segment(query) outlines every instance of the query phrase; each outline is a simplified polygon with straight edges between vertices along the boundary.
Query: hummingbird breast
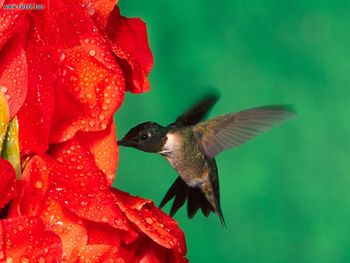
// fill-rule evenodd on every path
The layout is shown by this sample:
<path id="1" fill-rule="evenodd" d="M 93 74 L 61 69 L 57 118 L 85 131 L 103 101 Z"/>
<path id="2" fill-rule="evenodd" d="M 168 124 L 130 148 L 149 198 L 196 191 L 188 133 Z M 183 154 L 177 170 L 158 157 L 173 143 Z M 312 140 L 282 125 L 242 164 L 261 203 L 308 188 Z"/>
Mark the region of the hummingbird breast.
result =
<path id="1" fill-rule="evenodd" d="M 198 146 L 195 142 L 193 136 L 191 127 L 182 129 L 171 131 L 167 134 L 167 140 L 163 147 L 163 150 L 160 152 L 168 161 L 177 172 L 182 179 L 186 182 L 186 184 L 192 187 L 197 187 L 201 185 L 209 175 L 209 169 L 205 158 Z"/>

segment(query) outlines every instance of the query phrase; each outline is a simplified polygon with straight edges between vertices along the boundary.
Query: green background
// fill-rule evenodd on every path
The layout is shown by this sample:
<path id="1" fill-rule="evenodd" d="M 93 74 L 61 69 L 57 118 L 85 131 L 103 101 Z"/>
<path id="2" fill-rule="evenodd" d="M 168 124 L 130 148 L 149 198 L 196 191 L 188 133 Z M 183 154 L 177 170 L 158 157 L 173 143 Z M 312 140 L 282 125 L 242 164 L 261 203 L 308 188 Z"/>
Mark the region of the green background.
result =
<path id="1" fill-rule="evenodd" d="M 116 115 L 119 136 L 123 136 L 130 128 L 144 121 L 153 120 L 165 125 L 172 121 L 195 101 L 211 86 L 219 90 L 222 96 L 210 116 L 266 104 L 283 103 L 294 103 L 299 113 L 296 119 L 261 136 L 241 147 L 221 154 L 217 159 L 220 177 L 222 206 L 228 229 L 222 229 L 217 215 L 213 214 L 208 218 L 198 213 L 192 221 L 186 218 L 186 209 L 182 208 L 175 217 L 186 234 L 188 257 L 191 262 L 319 262 L 350 262 L 350 176 L 349 172 L 350 134 L 350 55 L 350 1 L 240 1 L 220 0 L 212 1 L 186 0 L 170 1 L 156 0 L 148 1 L 120 0 L 121 13 L 129 17 L 140 17 L 147 23 L 151 48 L 154 54 L 155 66 L 150 76 L 151 93 L 139 95 L 128 94 L 124 103 Z M 159 155 L 149 154 L 123 147 L 120 151 L 120 164 L 115 186 L 136 195 L 152 199 L 157 205 L 177 175 Z"/>

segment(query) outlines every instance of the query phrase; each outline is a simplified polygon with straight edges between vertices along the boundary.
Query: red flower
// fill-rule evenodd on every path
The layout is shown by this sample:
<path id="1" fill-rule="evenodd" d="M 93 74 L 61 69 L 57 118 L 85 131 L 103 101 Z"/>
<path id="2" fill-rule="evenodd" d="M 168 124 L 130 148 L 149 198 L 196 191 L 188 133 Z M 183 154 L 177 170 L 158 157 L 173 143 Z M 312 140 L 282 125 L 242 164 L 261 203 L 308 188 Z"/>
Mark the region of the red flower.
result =
<path id="1" fill-rule="evenodd" d="M 46 155 L 33 157 L 27 165 L 23 175 L 18 197 L 14 201 L 9 213 L 9 217 L 28 216 L 39 216 L 44 222 L 46 228 L 54 232 L 60 237 L 63 247 L 63 259 L 69 261 L 79 258 L 83 261 L 89 256 L 91 260 L 99 254 L 101 258 L 122 259 L 126 262 L 138 262 L 144 259 L 151 259 L 151 262 L 186 262 L 184 256 L 186 252 L 183 233 L 178 227 L 176 222 L 154 206 L 151 201 L 131 196 L 118 190 L 110 188 L 105 176 L 98 168 L 94 161 L 94 157 L 86 148 L 73 141 L 54 148 L 51 156 Z"/>
<path id="2" fill-rule="evenodd" d="M 47 150 L 49 144 L 62 142 L 71 138 L 79 131 L 89 132 L 105 130 L 111 121 L 113 114 L 122 102 L 126 84 L 127 89 L 134 92 L 143 92 L 150 88 L 146 77 L 153 64 L 152 56 L 148 46 L 146 30 L 143 21 L 136 19 L 128 19 L 120 16 L 119 11 L 114 2 L 99 1 L 83 3 L 78 1 L 60 0 L 50 1 L 42 1 L 46 9 L 33 11 L 15 9 L 13 10 L 1 9 L 0 20 L 1 24 L 0 33 L 0 91 L 4 93 L 8 100 L 11 116 L 17 114 L 21 126 L 20 133 L 22 153 L 42 153 Z M 10 4 L 19 4 L 23 1 L 15 1 Z"/>
<path id="3" fill-rule="evenodd" d="M 0 199 L 0 209 L 4 208 L 4 206 L 10 202 L 15 196 L 16 194 L 15 190 L 16 182 L 15 172 L 11 164 L 7 161 L 1 160 L 0 158 L 0 194 L 1 192 Z"/>
<path id="4" fill-rule="evenodd" d="M 117 167 L 118 153 L 113 115 L 123 101 L 125 90 L 137 93 L 149 90 L 147 76 L 152 67 L 153 61 L 148 45 L 145 23 L 138 19 L 129 19 L 121 16 L 115 1 L 93 1 L 77 2 L 66 0 L 44 0 L 40 3 L 46 7 L 42 10 L 32 10 L 8 9 L 7 3 L 0 2 L 0 91 L 5 97 L 0 96 L 0 147 L 5 140 L 1 154 L 7 161 L 0 159 L 0 260 L 50 262 L 104 262 L 108 259 L 123 262 L 187 262 L 184 235 L 174 220 L 153 205 L 152 201 L 136 197 L 111 187 Z M 10 4 L 24 3 L 14 1 Z M 19 127 L 18 135 L 17 118 Z"/>
<path id="5" fill-rule="evenodd" d="M 0 260 L 8 262 L 58 262 L 62 254 L 62 244 L 60 239 L 54 232 L 45 229 L 41 219 L 38 217 L 19 217 L 6 219 L 0 221 L 0 242 L 1 246 L 0 255 Z"/>

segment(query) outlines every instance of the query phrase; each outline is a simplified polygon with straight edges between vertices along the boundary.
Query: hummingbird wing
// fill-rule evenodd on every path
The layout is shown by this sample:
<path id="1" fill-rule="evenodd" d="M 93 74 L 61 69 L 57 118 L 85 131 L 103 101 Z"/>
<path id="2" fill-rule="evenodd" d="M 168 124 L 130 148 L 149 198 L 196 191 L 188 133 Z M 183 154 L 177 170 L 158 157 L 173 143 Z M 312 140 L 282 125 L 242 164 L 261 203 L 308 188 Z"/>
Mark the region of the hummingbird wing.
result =
<path id="1" fill-rule="evenodd" d="M 172 216 L 177 212 L 179 208 L 183 206 L 188 198 L 187 204 L 188 208 L 188 217 L 191 218 L 195 215 L 199 208 L 202 210 L 203 214 L 207 217 L 210 213 L 216 211 L 210 204 L 202 192 L 199 188 L 195 188 L 189 187 L 179 176 L 169 189 L 161 202 L 159 206 L 161 208 L 172 199 L 175 198 L 170 211 L 170 216 Z"/>
<path id="2" fill-rule="evenodd" d="M 176 121 L 168 126 L 169 128 L 170 126 L 177 127 L 182 127 L 194 125 L 201 121 L 219 99 L 219 96 L 216 94 L 210 94 L 205 97 L 199 101 L 199 102 L 194 105 L 187 111 L 176 119 Z"/>
<path id="3" fill-rule="evenodd" d="M 189 188 L 185 182 L 179 177 L 178 177 L 171 186 L 164 197 L 159 206 L 161 208 L 172 199 L 175 197 L 175 199 L 171 208 L 170 215 L 171 216 L 172 216 L 176 213 L 179 208 L 183 206 L 183 205 L 186 201 L 188 195 L 189 189 Z"/>
<path id="4" fill-rule="evenodd" d="M 235 113 L 231 113 L 219 116 L 215 118 L 197 124 L 193 129 L 194 136 L 199 141 L 200 145 L 204 152 L 204 154 L 210 158 L 214 158 L 216 156 L 222 151 L 226 149 L 237 147 L 242 144 L 253 138 L 259 134 L 268 130 L 295 116 L 295 112 L 291 105 L 272 105 L 270 106 L 264 106 L 250 109 Z"/>
<path id="5" fill-rule="evenodd" d="M 210 181 L 212 188 L 214 200 L 216 208 L 216 210 L 220 219 L 221 223 L 223 227 L 226 227 L 225 221 L 223 215 L 220 204 L 220 193 L 219 184 L 218 171 L 216 161 L 215 159 L 208 159 L 208 163 L 210 171 Z"/>

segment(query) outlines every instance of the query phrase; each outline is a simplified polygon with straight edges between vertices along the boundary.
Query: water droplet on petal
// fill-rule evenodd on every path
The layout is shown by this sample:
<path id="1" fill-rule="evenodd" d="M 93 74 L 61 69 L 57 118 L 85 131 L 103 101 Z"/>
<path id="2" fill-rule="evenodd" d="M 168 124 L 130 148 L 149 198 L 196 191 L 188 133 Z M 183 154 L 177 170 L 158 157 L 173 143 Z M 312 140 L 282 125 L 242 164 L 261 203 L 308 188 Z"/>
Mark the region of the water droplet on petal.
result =
<path id="1" fill-rule="evenodd" d="M 147 217 L 146 219 L 145 217 L 145 219 L 148 224 L 152 224 L 153 222 L 153 220 L 152 219 Z"/>
<path id="2" fill-rule="evenodd" d="M 65 59 L 65 55 L 66 54 L 62 53 L 61 52 L 59 60 L 62 61 Z"/>
<path id="3" fill-rule="evenodd" d="M 71 81 L 74 82 L 78 80 L 79 79 L 75 76 L 73 74 L 70 78 Z"/>
<path id="4" fill-rule="evenodd" d="M 6 93 L 8 90 L 6 86 L 0 85 L 0 90 L 2 93 Z"/>
<path id="5" fill-rule="evenodd" d="M 30 263 L 30 259 L 28 257 L 24 256 L 22 257 L 20 262 L 23 263 Z"/>
<path id="6" fill-rule="evenodd" d="M 38 189 L 41 189 L 43 186 L 43 182 L 40 180 L 39 180 L 35 183 L 35 187 Z"/>
<path id="7" fill-rule="evenodd" d="M 88 15 L 92 16 L 95 12 L 95 9 L 92 7 L 91 7 L 87 9 Z"/>

